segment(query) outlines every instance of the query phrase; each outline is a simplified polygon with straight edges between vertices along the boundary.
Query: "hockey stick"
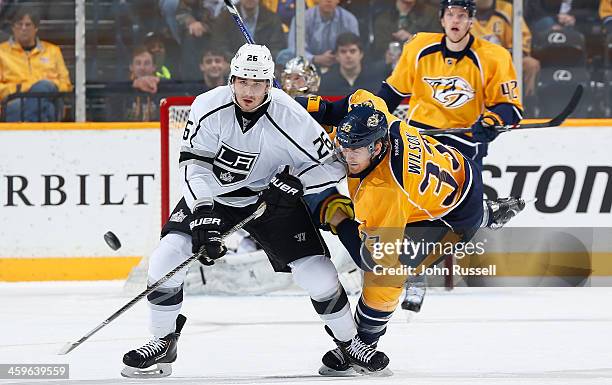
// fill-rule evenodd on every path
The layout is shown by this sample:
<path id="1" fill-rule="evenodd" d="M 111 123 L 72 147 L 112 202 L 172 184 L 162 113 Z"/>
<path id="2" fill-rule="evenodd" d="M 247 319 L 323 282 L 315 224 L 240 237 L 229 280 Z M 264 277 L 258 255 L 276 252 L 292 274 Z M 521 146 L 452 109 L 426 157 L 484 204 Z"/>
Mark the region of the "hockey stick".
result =
<path id="1" fill-rule="evenodd" d="M 252 44 L 256 44 L 253 39 L 246 27 L 242 19 L 235 6 L 232 2 L 232 0 L 224 0 L 226 6 L 232 17 L 242 33 L 247 43 Z M 276 79 L 273 79 L 273 84 L 275 88 L 281 88 L 279 84 Z"/>
<path id="2" fill-rule="evenodd" d="M 559 114 L 547 122 L 527 124 L 503 125 L 494 127 L 499 133 L 517 129 L 528 129 L 552 127 L 556 127 L 562 124 L 575 109 L 580 101 L 583 93 L 583 86 L 578 84 L 569 102 Z M 449 129 L 427 129 L 419 130 L 420 134 L 424 135 L 455 134 L 466 133 L 471 132 L 471 128 L 451 128 Z"/>
<path id="3" fill-rule="evenodd" d="M 62 347 L 58 353 L 60 355 L 65 355 L 80 345 L 105 326 L 111 322 L 143 298 L 149 294 L 173 276 L 179 271 L 184 268 L 204 254 L 207 253 L 203 247 L 199 252 L 194 254 L 186 260 L 150 286 L 113 314 L 85 335 L 75 342 L 68 342 Z M 261 203 L 255 211 L 250 215 L 223 234 L 224 238 L 243 227 L 248 223 L 254 220 L 262 215 L 266 208 L 266 203 Z"/>

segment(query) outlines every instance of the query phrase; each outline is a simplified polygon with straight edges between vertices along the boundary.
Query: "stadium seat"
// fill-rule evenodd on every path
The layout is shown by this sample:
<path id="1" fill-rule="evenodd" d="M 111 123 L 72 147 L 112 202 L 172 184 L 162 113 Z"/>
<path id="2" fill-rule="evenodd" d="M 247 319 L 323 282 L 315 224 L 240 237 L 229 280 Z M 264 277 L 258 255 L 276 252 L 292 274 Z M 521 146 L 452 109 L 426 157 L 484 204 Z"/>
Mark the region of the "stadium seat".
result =
<path id="1" fill-rule="evenodd" d="M 552 117 L 558 114 L 566 104 L 578 85 L 582 84 L 584 88 L 584 93 L 580 103 L 571 117 L 588 117 L 591 110 L 592 92 L 590 85 L 590 75 L 586 68 L 582 67 L 559 67 L 555 68 L 543 68 L 538 77 L 536 92 L 538 103 L 538 117 Z"/>
<path id="2" fill-rule="evenodd" d="M 604 94 L 605 102 L 605 109 L 604 111 L 605 117 L 612 117 L 612 69 L 606 69 L 604 73 L 605 84 L 604 89 L 605 87 L 605 96 Z"/>
<path id="3" fill-rule="evenodd" d="M 584 36 L 579 32 L 569 29 L 559 31 L 549 31 L 536 35 L 533 42 L 533 56 L 540 60 L 542 68 L 563 66 L 566 67 L 576 67 L 585 66 L 587 61 L 586 56 L 586 49 Z"/>
<path id="4" fill-rule="evenodd" d="M 604 64 L 606 69 L 612 68 L 612 33 L 607 33 L 606 40 L 605 38 L 604 53 Z"/>

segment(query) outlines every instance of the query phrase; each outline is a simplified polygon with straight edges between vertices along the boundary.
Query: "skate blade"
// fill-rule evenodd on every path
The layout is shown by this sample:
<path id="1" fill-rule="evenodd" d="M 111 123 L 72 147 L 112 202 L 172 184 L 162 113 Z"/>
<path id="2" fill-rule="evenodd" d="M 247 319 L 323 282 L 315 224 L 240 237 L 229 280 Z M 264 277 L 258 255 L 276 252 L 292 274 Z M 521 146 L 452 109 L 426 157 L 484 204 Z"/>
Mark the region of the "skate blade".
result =
<path id="1" fill-rule="evenodd" d="M 365 375 L 375 377 L 388 377 L 393 376 L 393 374 L 392 370 L 387 367 L 379 371 L 371 371 L 366 368 L 357 365 L 353 365 L 353 367 L 358 374 Z"/>
<path id="2" fill-rule="evenodd" d="M 351 367 L 344 371 L 341 371 L 335 370 L 326 366 L 327 365 L 322 365 L 319 370 L 318 372 L 321 376 L 332 377 L 353 377 L 361 375 L 358 373 Z"/>
<path id="3" fill-rule="evenodd" d="M 121 376 L 129 378 L 162 378 L 171 375 L 172 371 L 172 367 L 170 363 L 159 363 L 156 367 L 152 368 L 141 369 L 127 366 L 121 371 Z"/>
<path id="4" fill-rule="evenodd" d="M 401 306 L 402 309 L 416 313 L 420 312 L 421 306 L 420 304 L 410 303 L 402 303 Z"/>

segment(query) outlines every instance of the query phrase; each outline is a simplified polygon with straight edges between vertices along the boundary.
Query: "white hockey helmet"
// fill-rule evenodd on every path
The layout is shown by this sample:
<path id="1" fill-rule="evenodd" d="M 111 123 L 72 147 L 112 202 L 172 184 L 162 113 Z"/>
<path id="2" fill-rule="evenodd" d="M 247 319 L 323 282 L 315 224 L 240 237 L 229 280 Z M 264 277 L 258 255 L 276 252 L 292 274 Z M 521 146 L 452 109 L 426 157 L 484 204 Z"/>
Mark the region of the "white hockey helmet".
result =
<path id="1" fill-rule="evenodd" d="M 271 84 L 274 77 L 275 65 L 270 51 L 266 46 L 262 45 L 248 44 L 241 46 L 231 61 L 230 68 L 230 82 L 233 77 L 238 77 L 257 80 L 268 80 Z"/>

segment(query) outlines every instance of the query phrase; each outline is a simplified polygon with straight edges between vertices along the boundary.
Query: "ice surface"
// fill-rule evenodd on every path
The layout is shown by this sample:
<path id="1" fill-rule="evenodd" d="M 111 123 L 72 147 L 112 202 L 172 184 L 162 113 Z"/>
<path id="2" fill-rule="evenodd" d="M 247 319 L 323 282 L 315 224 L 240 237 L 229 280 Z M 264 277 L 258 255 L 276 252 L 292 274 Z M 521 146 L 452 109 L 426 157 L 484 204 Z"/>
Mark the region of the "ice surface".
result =
<path id="1" fill-rule="evenodd" d="M 67 341 L 75 341 L 132 298 L 122 294 L 122 281 L 109 282 L 39 283 L 0 283 L 1 313 L 0 363 L 70 363 L 70 379 L 52 383 L 91 384 L 269 384 L 340 383 L 406 385 L 447 384 L 451 385 L 500 384 L 612 384 L 612 288 L 457 288 L 452 293 L 428 292 L 422 310 L 408 324 L 405 311 L 398 310 L 379 346 L 390 356 L 394 377 L 324 378 L 316 375 L 322 354 L 333 347 L 307 297 L 298 295 L 234 297 L 186 296 L 183 312 L 188 318 L 179 343 L 179 357 L 173 368 L 173 376 L 163 379 L 131 380 L 120 377 L 122 354 L 148 340 L 146 305 L 144 300 L 66 356 L 55 354 Z M 1 381 L 0 383 L 39 383 L 43 381 Z"/>

